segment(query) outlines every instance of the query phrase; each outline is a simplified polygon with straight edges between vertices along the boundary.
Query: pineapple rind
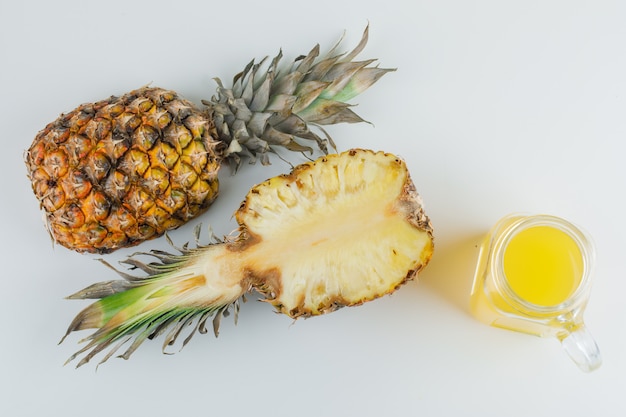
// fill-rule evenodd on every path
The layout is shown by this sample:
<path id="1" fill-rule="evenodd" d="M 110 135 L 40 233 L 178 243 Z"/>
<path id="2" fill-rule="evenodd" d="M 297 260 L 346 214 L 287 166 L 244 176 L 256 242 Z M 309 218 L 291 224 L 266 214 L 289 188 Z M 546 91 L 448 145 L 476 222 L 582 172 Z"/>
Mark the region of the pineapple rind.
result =
<path id="1" fill-rule="evenodd" d="M 80 106 L 67 114 L 62 115 L 39 132 L 25 156 L 26 163 L 34 192 L 46 214 L 47 226 L 55 242 L 80 252 L 106 253 L 122 247 L 132 246 L 145 240 L 157 237 L 205 211 L 217 196 L 218 188 L 217 172 L 222 161 L 222 147 L 217 140 L 214 127 L 203 111 L 173 92 L 154 87 L 144 87 L 120 96 Z"/>

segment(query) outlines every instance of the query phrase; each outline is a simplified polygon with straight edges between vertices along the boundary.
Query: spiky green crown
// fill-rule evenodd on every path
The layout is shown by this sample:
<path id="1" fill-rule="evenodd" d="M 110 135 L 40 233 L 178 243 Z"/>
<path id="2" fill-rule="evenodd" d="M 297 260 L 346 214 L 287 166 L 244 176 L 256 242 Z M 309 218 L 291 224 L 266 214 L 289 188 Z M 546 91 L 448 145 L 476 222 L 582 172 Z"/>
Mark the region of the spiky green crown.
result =
<path id="1" fill-rule="evenodd" d="M 263 164 L 269 164 L 268 152 L 273 151 L 272 146 L 281 146 L 292 151 L 312 152 L 312 148 L 297 142 L 296 138 L 314 141 L 325 154 L 328 150 L 328 142 L 334 149 L 334 142 L 321 126 L 339 123 L 354 123 L 364 121 L 350 107 L 349 100 L 366 90 L 385 74 L 396 69 L 385 69 L 369 66 L 377 60 L 352 61 L 366 46 L 368 38 L 367 26 L 359 43 L 349 54 L 336 54 L 338 43 L 322 58 L 318 60 L 320 48 L 318 44 L 305 56 L 298 56 L 287 70 L 279 69 L 282 51 L 274 58 L 265 70 L 261 70 L 266 58 L 257 63 L 251 61 L 242 72 L 234 77 L 232 89 L 225 88 L 220 79 L 216 78 L 218 86 L 216 97 L 203 102 L 212 114 L 220 139 L 229 145 L 225 155 L 239 163 L 238 154 L 248 155 L 254 161 L 257 155 Z M 311 131 L 310 126 L 315 126 L 323 134 L 323 138 Z"/>
<path id="2" fill-rule="evenodd" d="M 211 233 L 211 241 L 207 244 L 200 244 L 200 224 L 194 230 L 196 247 L 190 247 L 188 243 L 180 247 L 175 246 L 166 234 L 167 241 L 179 254 L 156 250 L 136 253 L 120 263 L 125 264 L 130 268 L 142 271 L 147 276 L 136 276 L 117 269 L 104 260 L 100 259 L 102 263 L 115 271 L 122 279 L 96 283 L 66 298 L 71 299 L 91 299 L 98 300 L 81 311 L 73 320 L 59 344 L 72 332 L 92 328 L 99 329 L 82 340 L 86 345 L 67 360 L 66 364 L 86 353 L 77 364 L 77 368 L 84 365 L 105 349 L 109 349 L 98 365 L 104 363 L 124 346 L 124 351 L 119 357 L 127 360 L 145 340 L 165 335 L 162 347 L 163 353 L 176 342 L 186 328 L 192 326 L 192 330 L 187 332 L 181 348 L 185 347 L 196 333 L 207 333 L 207 321 L 211 318 L 213 333 L 217 338 L 222 317 L 228 317 L 232 310 L 236 325 L 241 301 L 246 302 L 245 291 L 226 303 L 220 301 L 191 307 L 178 305 L 185 300 L 186 287 L 184 282 L 189 276 L 190 271 L 186 266 L 195 258 L 202 255 L 209 248 L 225 243 L 225 240 L 219 238 Z M 143 255 L 154 259 L 146 264 L 138 259 Z M 168 283 L 172 278 L 176 281 L 182 278 L 184 285 Z"/>

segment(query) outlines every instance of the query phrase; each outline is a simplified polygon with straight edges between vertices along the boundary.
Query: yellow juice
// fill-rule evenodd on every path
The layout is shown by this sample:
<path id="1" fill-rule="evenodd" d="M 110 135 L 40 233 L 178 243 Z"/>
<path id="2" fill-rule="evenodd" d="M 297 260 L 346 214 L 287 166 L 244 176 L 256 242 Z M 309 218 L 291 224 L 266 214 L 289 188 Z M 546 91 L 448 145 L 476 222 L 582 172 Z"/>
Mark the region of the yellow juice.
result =
<path id="1" fill-rule="evenodd" d="M 584 271 L 584 263 L 581 251 L 576 241 L 566 233 L 554 227 L 548 226 L 535 226 L 520 231 L 511 238 L 504 250 L 503 263 L 505 279 L 513 292 L 519 297 L 529 303 L 545 307 L 558 305 L 569 299 L 580 285 Z"/>

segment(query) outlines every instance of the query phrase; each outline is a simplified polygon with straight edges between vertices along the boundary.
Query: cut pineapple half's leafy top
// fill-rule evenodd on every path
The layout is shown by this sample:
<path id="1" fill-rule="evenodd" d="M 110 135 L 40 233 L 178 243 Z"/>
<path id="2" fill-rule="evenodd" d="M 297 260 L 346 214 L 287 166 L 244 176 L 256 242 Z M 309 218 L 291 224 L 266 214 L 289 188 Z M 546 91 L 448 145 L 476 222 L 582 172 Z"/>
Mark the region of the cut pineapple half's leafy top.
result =
<path id="1" fill-rule="evenodd" d="M 392 154 L 363 150 L 350 150 L 295 167 L 290 174 L 274 177 L 252 188 L 235 214 L 239 227 L 238 236 L 191 248 L 183 246 L 176 255 L 155 251 L 145 254 L 157 259 L 147 264 L 134 257 L 124 262 L 145 272 L 147 276 L 137 277 L 121 271 L 123 279 L 95 284 L 69 297 L 77 299 L 90 298 L 100 299 L 79 313 L 69 327 L 66 336 L 74 331 L 92 328 L 98 329 L 84 340 L 88 343 L 68 361 L 86 353 L 77 366 L 82 365 L 104 349 L 112 347 L 102 360 L 106 361 L 124 344 L 129 343 L 121 357 L 128 358 L 143 341 L 165 333 L 163 349 L 172 344 L 188 325 L 196 324 L 181 344 L 186 345 L 196 331 L 206 332 L 205 323 L 211 316 L 216 336 L 221 317 L 231 309 L 239 311 L 239 300 L 251 290 L 256 290 L 280 312 L 294 318 L 314 316 L 333 311 L 341 307 L 357 305 L 390 293 L 415 276 L 430 260 L 433 250 L 433 230 L 403 161 Z"/>

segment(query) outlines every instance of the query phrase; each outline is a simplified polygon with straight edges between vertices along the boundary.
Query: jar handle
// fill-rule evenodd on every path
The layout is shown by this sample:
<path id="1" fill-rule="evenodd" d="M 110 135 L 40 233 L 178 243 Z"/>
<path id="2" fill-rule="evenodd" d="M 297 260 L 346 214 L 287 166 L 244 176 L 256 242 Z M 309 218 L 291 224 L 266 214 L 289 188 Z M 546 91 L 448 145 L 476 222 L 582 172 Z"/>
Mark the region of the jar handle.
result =
<path id="1" fill-rule="evenodd" d="M 585 325 L 581 323 L 572 331 L 566 334 L 561 339 L 562 346 L 571 359 L 577 364 L 580 369 L 586 372 L 590 372 L 600 367 L 602 361 L 599 349 L 591 334 L 587 329 Z"/>

